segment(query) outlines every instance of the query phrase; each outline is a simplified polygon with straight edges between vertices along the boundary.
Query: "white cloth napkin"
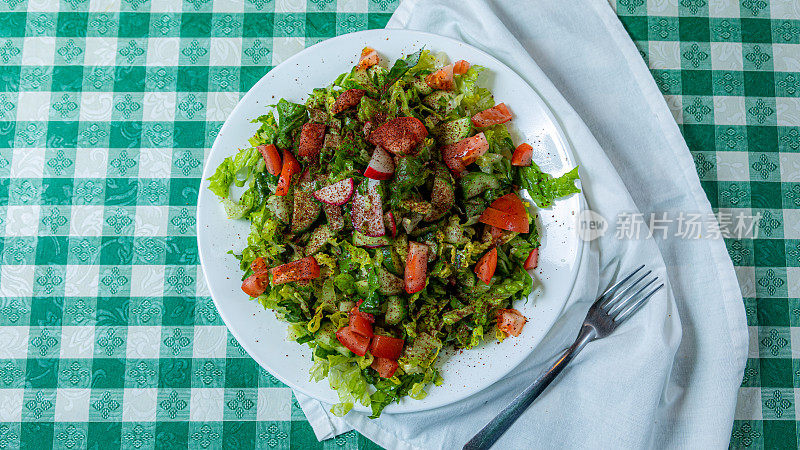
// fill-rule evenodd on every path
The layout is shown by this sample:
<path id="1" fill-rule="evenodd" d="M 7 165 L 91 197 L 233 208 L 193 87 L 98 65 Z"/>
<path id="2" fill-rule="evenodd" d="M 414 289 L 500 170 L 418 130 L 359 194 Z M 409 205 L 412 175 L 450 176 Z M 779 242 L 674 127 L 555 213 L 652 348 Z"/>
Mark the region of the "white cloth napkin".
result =
<path id="1" fill-rule="evenodd" d="M 296 393 L 318 438 L 324 439 L 354 428 L 383 447 L 405 449 L 459 448 L 490 420 L 573 340 L 591 301 L 618 275 L 646 263 L 669 282 L 633 319 L 607 338 L 589 344 L 557 380 L 498 442 L 495 448 L 719 448 L 727 446 L 747 351 L 747 330 L 742 300 L 733 268 L 722 240 L 653 239 L 617 240 L 612 224 L 619 213 L 684 212 L 711 214 L 711 208 L 700 185 L 690 153 L 669 110 L 637 50 L 606 0 L 550 1 L 405 0 L 387 26 L 427 31 L 460 39 L 497 57 L 524 78 L 547 102 L 570 140 L 578 161 L 587 206 L 611 221 L 612 229 L 585 250 L 575 291 L 570 297 L 564 314 L 535 352 L 506 378 L 475 396 L 444 408 L 413 414 L 385 414 L 376 421 L 353 411 L 341 420 L 327 413 L 329 406 Z"/>

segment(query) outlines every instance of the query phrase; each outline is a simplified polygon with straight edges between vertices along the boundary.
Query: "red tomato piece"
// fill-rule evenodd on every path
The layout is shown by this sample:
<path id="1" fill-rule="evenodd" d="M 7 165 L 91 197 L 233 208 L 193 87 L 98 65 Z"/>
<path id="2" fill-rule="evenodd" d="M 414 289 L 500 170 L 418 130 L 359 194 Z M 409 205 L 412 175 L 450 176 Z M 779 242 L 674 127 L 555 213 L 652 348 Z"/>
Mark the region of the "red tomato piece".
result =
<path id="1" fill-rule="evenodd" d="M 425 126 L 419 119 L 412 117 L 398 117 L 383 124 L 371 132 L 368 138 L 369 142 L 395 154 L 404 155 L 416 147 L 424 138 L 428 136 L 428 132 Z"/>
<path id="2" fill-rule="evenodd" d="M 379 63 L 379 55 L 375 50 L 370 47 L 366 47 L 361 51 L 360 59 L 358 65 L 358 69 L 366 69 L 370 67 Z"/>
<path id="3" fill-rule="evenodd" d="M 255 272 L 260 272 L 266 270 L 267 268 L 265 259 L 262 257 L 258 257 L 251 263 L 250 268 Z"/>
<path id="4" fill-rule="evenodd" d="M 251 297 L 256 297 L 264 293 L 269 282 L 269 272 L 265 271 L 261 271 L 254 274 L 245 279 L 242 284 L 242 290 Z"/>
<path id="5" fill-rule="evenodd" d="M 530 252 L 524 263 L 524 270 L 531 270 L 535 269 L 538 265 L 539 248 L 537 247 Z"/>
<path id="6" fill-rule="evenodd" d="M 511 309 L 499 309 L 496 314 L 497 326 L 499 329 L 508 334 L 514 336 L 519 336 L 527 320 L 520 312 L 513 308 Z"/>
<path id="7" fill-rule="evenodd" d="M 453 75 L 454 71 L 454 65 L 450 64 L 426 76 L 425 81 L 431 88 L 436 89 L 449 91 L 454 89 L 454 79 Z"/>
<path id="8" fill-rule="evenodd" d="M 453 144 L 446 145 L 441 148 L 443 159 L 447 166 L 454 172 L 458 174 L 466 169 L 466 166 L 473 162 L 480 156 L 487 152 L 489 148 L 489 144 L 483 132 L 471 137 L 463 139 Z"/>
<path id="9" fill-rule="evenodd" d="M 292 176 L 300 172 L 301 166 L 290 150 L 284 149 L 283 152 L 283 164 L 276 190 L 276 196 L 283 196 L 287 195 L 292 182 Z"/>
<path id="10" fill-rule="evenodd" d="M 366 91 L 362 89 L 349 89 L 343 92 L 337 97 L 332 109 L 332 114 L 337 114 L 343 111 L 359 104 L 361 98 L 365 95 Z"/>
<path id="11" fill-rule="evenodd" d="M 491 279 L 496 271 L 498 253 L 496 248 L 493 248 L 481 257 L 476 264 L 474 271 L 479 279 L 483 281 L 487 285 L 491 283 Z"/>
<path id="12" fill-rule="evenodd" d="M 344 327 L 339 329 L 336 333 L 337 340 L 343 345 L 354 353 L 360 356 L 364 356 L 366 353 L 369 345 L 370 339 L 369 337 L 361 335 L 355 332 L 349 327 Z"/>
<path id="13" fill-rule="evenodd" d="M 271 270 L 273 277 L 273 285 L 277 285 L 289 282 L 293 282 L 303 280 L 310 280 L 320 277 L 320 267 L 312 255 L 304 258 L 285 264 L 272 268 Z"/>
<path id="14" fill-rule="evenodd" d="M 369 350 L 371 354 L 376 357 L 394 360 L 399 359 L 402 353 L 405 342 L 403 339 L 387 336 L 377 335 L 373 337 Z"/>
<path id="15" fill-rule="evenodd" d="M 526 143 L 521 143 L 515 150 L 512 157 L 512 165 L 517 166 L 530 166 L 532 162 L 533 152 L 533 147 Z"/>
<path id="16" fill-rule="evenodd" d="M 515 215 L 489 207 L 485 209 L 479 218 L 480 222 L 500 228 L 505 230 L 523 233 L 529 232 L 529 224 L 526 216 Z"/>
<path id="17" fill-rule="evenodd" d="M 364 300 L 359 300 L 357 304 L 357 306 L 353 307 L 350 312 L 349 315 L 359 315 L 369 322 L 374 324 L 375 320 L 374 315 L 360 311 L 359 307 L 363 301 Z"/>
<path id="18" fill-rule="evenodd" d="M 516 215 L 525 216 L 527 213 L 525 206 L 516 193 L 510 193 L 497 199 L 490 205 L 490 208 L 509 213 L 509 214 Z"/>
<path id="19" fill-rule="evenodd" d="M 404 273 L 404 283 L 406 292 L 412 294 L 421 291 L 425 287 L 427 275 L 427 262 L 429 249 L 427 245 L 415 242 L 409 242 L 409 248 Z"/>
<path id="20" fill-rule="evenodd" d="M 349 314 L 349 328 L 354 332 L 363 336 L 369 337 L 373 337 L 373 328 L 372 323 L 363 316 L 359 314 Z"/>
<path id="21" fill-rule="evenodd" d="M 477 127 L 486 127 L 507 122 L 512 119 L 512 114 L 504 103 L 499 104 L 478 113 L 472 117 L 472 123 Z"/>
<path id="22" fill-rule="evenodd" d="M 256 147 L 261 153 L 265 163 L 267 171 L 274 176 L 279 176 L 282 168 L 281 156 L 276 146 L 271 144 L 269 145 L 264 145 Z"/>
<path id="23" fill-rule="evenodd" d="M 326 125 L 322 124 L 314 123 L 305 123 L 301 129 L 299 140 L 298 153 L 299 157 L 312 157 L 317 155 L 321 149 L 324 143 Z"/>
<path id="24" fill-rule="evenodd" d="M 390 359 L 385 358 L 375 357 L 370 367 L 377 371 L 379 376 L 383 378 L 391 378 L 394 374 L 399 366 L 398 362 Z"/>
<path id="25" fill-rule="evenodd" d="M 469 69 L 470 67 L 470 63 L 464 60 L 460 60 L 455 63 L 454 62 L 453 71 L 456 74 L 462 75 L 466 73 Z"/>

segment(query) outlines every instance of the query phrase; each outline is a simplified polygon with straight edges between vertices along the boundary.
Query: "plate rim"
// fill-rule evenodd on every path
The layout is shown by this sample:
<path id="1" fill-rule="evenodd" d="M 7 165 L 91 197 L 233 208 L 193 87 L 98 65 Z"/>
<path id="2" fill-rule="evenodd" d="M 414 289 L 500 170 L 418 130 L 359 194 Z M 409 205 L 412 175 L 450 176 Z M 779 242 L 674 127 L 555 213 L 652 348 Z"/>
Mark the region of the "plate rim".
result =
<path id="1" fill-rule="evenodd" d="M 254 88 L 275 69 L 281 66 L 295 63 L 318 46 L 331 41 L 348 38 L 352 36 L 376 34 L 380 37 L 388 39 L 387 34 L 408 34 L 408 40 L 422 38 L 444 40 L 457 45 L 462 45 L 510 71 L 542 102 L 544 112 L 556 131 L 557 138 L 563 148 L 566 162 L 574 167 L 576 163 L 573 148 L 560 123 L 554 115 L 549 105 L 536 89 L 527 82 L 514 70 L 492 55 L 466 42 L 450 37 L 423 31 L 404 29 L 372 29 L 339 35 L 319 42 L 303 49 L 272 68 L 260 78 L 241 98 L 228 116 L 213 142 L 205 159 L 197 203 L 198 211 L 202 202 L 200 200 L 212 194 L 202 187 L 209 176 L 213 175 L 213 171 L 207 163 L 225 129 L 229 127 L 229 121 L 246 102 L 251 95 L 256 96 Z M 196 228 L 200 266 L 211 298 L 226 328 L 250 357 L 265 370 L 290 388 L 321 402 L 327 402 L 307 390 L 296 385 L 277 373 L 268 370 L 256 355 L 255 350 L 251 351 L 251 345 L 244 340 L 238 329 L 230 326 L 231 320 L 220 307 L 219 301 L 213 294 L 207 271 L 208 264 L 203 262 L 209 258 L 200 244 L 201 227 L 206 223 L 199 221 L 200 214 L 195 213 L 198 217 Z M 437 404 L 426 404 L 422 401 L 415 401 L 412 406 L 400 411 L 394 411 L 387 407 L 383 414 L 403 414 L 433 410 L 465 400 L 487 389 L 509 374 L 530 356 L 529 352 L 525 357 L 508 366 L 506 370 L 500 371 L 482 388 L 476 391 L 455 396 L 452 400 Z M 547 330 L 531 350 L 535 350 L 563 314 L 566 304 L 565 298 L 557 312 L 553 314 L 552 322 L 547 326 Z M 578 199 L 577 211 L 575 211 L 575 222 L 579 221 L 580 214 L 587 206 L 581 185 L 581 192 L 575 194 Z M 578 243 L 574 263 L 576 267 L 580 265 L 587 242 L 577 237 Z M 566 296 L 574 289 L 579 270 L 575 269 L 570 275 L 569 287 Z M 370 412 L 370 409 L 356 402 L 353 407 L 353 411 Z"/>

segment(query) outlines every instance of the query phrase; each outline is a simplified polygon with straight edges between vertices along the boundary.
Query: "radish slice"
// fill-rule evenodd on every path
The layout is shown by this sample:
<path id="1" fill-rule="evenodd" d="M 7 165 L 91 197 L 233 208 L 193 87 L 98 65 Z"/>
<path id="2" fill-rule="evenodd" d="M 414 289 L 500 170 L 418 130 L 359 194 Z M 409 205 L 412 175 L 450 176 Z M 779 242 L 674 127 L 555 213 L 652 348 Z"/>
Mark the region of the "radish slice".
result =
<path id="1" fill-rule="evenodd" d="M 389 234 L 392 238 L 396 237 L 397 233 L 397 229 L 396 222 L 393 212 L 387 212 L 384 216 L 384 224 L 386 229 L 388 230 Z"/>
<path id="2" fill-rule="evenodd" d="M 382 197 L 380 193 L 380 181 L 372 179 L 366 179 L 366 194 L 360 194 L 357 189 L 353 197 L 351 214 L 354 228 L 365 235 L 375 237 L 384 236 L 386 231 L 383 220 Z"/>
<path id="3" fill-rule="evenodd" d="M 394 160 L 390 154 L 380 146 L 377 145 L 367 168 L 364 173 L 364 176 L 371 179 L 380 180 L 386 180 L 391 178 L 395 170 Z"/>
<path id="4" fill-rule="evenodd" d="M 351 177 L 320 189 L 313 193 L 314 198 L 328 205 L 341 205 L 347 202 L 352 196 L 354 192 L 354 183 Z"/>

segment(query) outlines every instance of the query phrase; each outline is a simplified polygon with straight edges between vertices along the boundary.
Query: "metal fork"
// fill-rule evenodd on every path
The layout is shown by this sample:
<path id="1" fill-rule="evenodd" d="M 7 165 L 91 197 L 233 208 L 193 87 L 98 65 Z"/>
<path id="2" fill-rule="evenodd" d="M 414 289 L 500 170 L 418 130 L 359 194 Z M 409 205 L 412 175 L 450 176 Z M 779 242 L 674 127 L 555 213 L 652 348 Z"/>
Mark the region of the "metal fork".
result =
<path id="1" fill-rule="evenodd" d="M 520 394 L 463 447 L 464 450 L 488 449 L 519 417 L 588 343 L 596 339 L 606 337 L 641 308 L 654 293 L 665 285 L 662 283 L 648 290 L 653 285 L 658 281 L 658 277 L 654 276 L 647 280 L 652 271 L 648 270 L 633 281 L 630 281 L 646 267 L 643 265 L 607 289 L 590 308 L 576 340 L 559 358 L 553 365 Z"/>

